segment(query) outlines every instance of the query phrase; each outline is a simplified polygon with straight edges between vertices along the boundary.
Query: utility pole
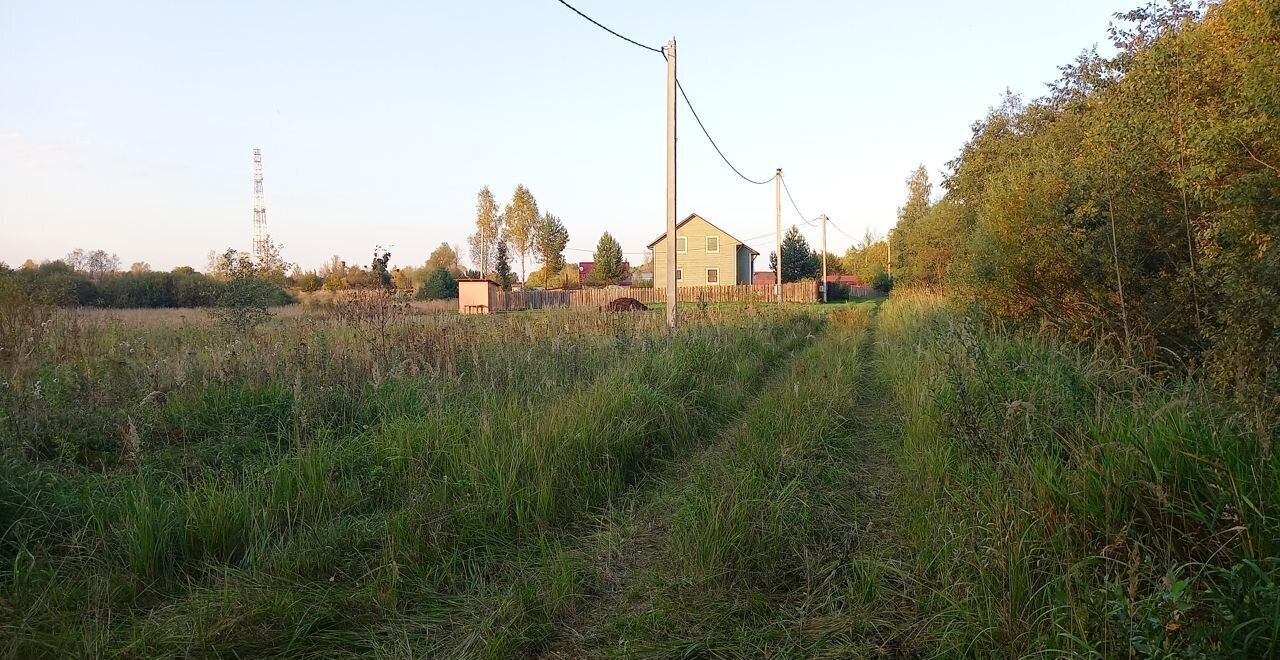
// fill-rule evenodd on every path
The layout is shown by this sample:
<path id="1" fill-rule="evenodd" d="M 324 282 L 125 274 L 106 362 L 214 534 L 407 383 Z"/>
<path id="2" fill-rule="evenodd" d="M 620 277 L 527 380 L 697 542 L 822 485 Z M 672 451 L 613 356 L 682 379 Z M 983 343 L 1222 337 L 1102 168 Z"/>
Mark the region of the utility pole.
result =
<path id="1" fill-rule="evenodd" d="M 890 282 L 892 282 L 892 237 L 893 231 L 891 227 L 886 236 L 887 252 L 887 272 Z"/>
<path id="2" fill-rule="evenodd" d="M 667 64 L 667 159 L 666 164 L 667 180 L 666 184 L 667 258 L 667 301 L 666 320 L 670 330 L 675 330 L 677 326 L 678 283 L 677 278 L 677 222 L 676 218 L 677 182 L 677 153 L 676 149 L 677 131 L 677 94 L 676 41 L 674 36 L 668 43 L 665 49 Z"/>
<path id="3" fill-rule="evenodd" d="M 827 243 L 826 239 L 827 231 L 827 217 L 825 213 L 821 216 L 822 220 L 822 283 L 823 303 L 828 302 L 828 290 L 829 284 L 827 280 Z"/>
<path id="4" fill-rule="evenodd" d="M 775 174 L 775 206 L 776 228 L 776 273 L 775 273 L 777 296 L 777 303 L 783 303 L 783 283 L 782 274 L 783 270 L 781 208 L 781 190 L 782 172 L 781 168 L 777 168 Z"/>

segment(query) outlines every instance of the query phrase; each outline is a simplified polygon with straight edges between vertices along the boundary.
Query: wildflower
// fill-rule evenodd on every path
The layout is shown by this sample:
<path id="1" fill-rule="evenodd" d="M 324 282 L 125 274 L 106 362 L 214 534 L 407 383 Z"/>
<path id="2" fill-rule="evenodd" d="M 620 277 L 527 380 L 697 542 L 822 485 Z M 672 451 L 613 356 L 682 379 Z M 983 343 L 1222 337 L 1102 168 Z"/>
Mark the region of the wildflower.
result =
<path id="1" fill-rule="evenodd" d="M 37 380 L 33 387 L 33 395 L 37 400 L 41 400 L 43 397 L 43 387 L 41 381 Z"/>

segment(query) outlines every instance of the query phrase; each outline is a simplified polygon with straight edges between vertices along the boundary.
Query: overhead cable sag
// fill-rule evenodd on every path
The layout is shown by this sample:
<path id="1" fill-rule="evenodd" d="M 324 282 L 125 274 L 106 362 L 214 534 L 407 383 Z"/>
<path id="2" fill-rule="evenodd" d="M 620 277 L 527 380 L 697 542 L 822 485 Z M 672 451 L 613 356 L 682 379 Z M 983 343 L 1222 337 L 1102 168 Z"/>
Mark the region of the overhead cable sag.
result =
<path id="1" fill-rule="evenodd" d="M 681 82 L 677 78 L 676 85 L 684 101 L 704 135 L 724 162 L 731 170 L 746 182 L 757 185 L 762 185 L 771 182 L 774 177 L 757 180 L 746 176 L 730 161 L 712 137 L 694 108 Z M 663 49 L 646 45 L 619 33 L 587 15 L 564 0 L 557 1 L 581 17 L 599 28 L 620 39 L 641 48 L 660 54 L 666 60 L 666 54 Z"/>

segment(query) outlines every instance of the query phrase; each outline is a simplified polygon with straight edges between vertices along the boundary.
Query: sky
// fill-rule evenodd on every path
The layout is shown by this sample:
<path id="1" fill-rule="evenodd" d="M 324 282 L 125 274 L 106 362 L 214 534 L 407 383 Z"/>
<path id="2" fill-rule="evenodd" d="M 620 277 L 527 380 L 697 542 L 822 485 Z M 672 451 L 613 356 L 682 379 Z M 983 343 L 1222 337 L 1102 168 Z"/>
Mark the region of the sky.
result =
<path id="1" fill-rule="evenodd" d="M 383 2 L 10 2 L 0 4 L 0 262 L 57 259 L 76 248 L 106 250 L 161 270 L 187 264 L 203 269 L 209 250 L 248 249 L 252 241 L 252 148 L 262 147 L 268 230 L 288 261 L 313 269 L 335 254 L 351 263 L 369 263 L 375 246 L 387 246 L 396 265 L 420 265 L 441 242 L 464 246 L 474 227 L 476 194 L 486 184 L 504 204 L 520 182 L 570 230 L 568 261 L 588 260 L 602 232 L 614 234 L 633 263 L 665 228 L 665 64 L 660 56 L 606 34 L 554 0 Z M 942 2 L 691 0 L 569 0 L 581 11 L 641 43 L 658 46 L 676 37 L 680 81 L 712 136 L 744 175 L 767 179 L 780 166 L 802 213 L 829 215 L 829 251 L 840 253 L 867 231 L 883 235 L 892 225 L 911 169 L 923 163 L 936 184 L 978 120 L 1009 90 L 1034 99 L 1082 49 L 1104 45 L 1112 13 L 1133 8 L 1135 0 Z M 678 122 L 678 214 L 698 213 L 745 240 L 774 230 L 774 186 L 746 184 L 725 166 L 682 105 Z M 801 221 L 784 197 L 784 225 Z M 818 247 L 819 229 L 805 226 L 810 243 Z M 752 242 L 766 256 L 772 238 Z"/>

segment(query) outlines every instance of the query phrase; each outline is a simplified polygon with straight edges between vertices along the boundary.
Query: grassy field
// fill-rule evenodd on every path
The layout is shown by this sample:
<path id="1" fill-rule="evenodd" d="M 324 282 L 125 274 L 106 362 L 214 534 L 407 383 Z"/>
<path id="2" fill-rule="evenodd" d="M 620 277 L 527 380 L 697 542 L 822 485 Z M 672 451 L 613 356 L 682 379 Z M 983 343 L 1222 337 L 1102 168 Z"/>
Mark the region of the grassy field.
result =
<path id="1" fill-rule="evenodd" d="M 340 314 L 323 307 L 289 310 L 250 334 L 232 334 L 199 312 L 27 313 L 5 318 L 0 409 L 0 652 L 9 657 L 1015 657 L 1044 654 L 1089 657 L 1273 657 L 1280 654 L 1280 476 L 1269 441 L 1194 384 L 1039 337 L 990 333 L 931 298 L 909 298 L 825 306 L 690 306 L 679 334 L 667 336 L 660 315 L 560 311 L 467 318 L 425 307 Z"/>

